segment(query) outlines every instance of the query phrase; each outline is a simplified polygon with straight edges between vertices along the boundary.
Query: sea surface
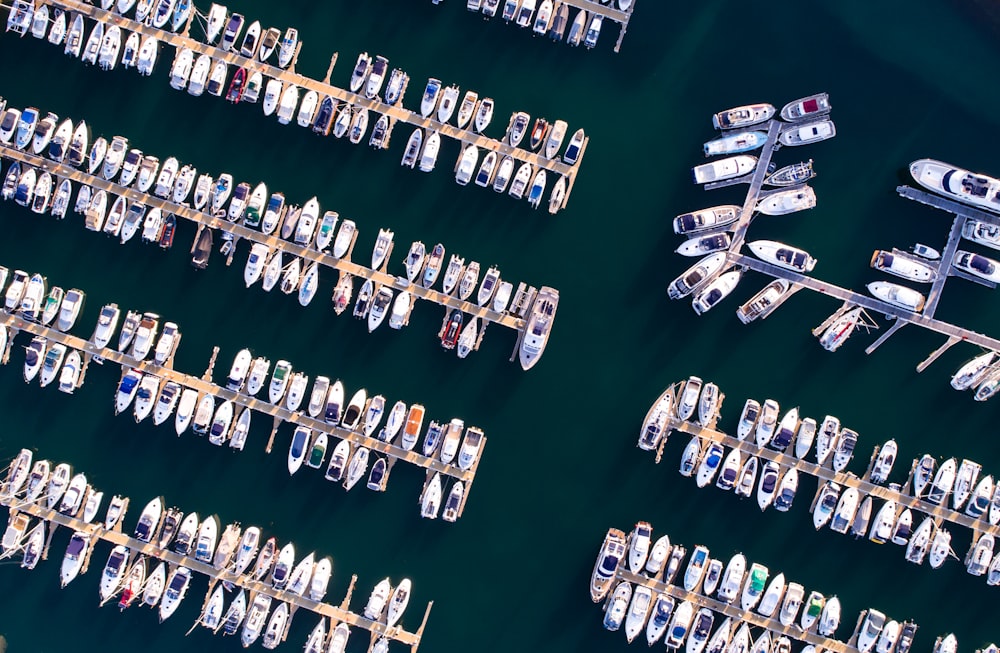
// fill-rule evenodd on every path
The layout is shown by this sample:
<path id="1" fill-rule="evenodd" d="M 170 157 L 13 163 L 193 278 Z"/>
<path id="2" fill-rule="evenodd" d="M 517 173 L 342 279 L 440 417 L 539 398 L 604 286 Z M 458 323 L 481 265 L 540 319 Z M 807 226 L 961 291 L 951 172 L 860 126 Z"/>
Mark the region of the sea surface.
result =
<path id="1" fill-rule="evenodd" d="M 823 90 L 830 92 L 836 139 L 774 156 L 779 166 L 813 157 L 818 207 L 806 213 L 756 220 L 749 239 L 774 238 L 805 248 L 819 260 L 814 276 L 856 289 L 879 276 L 866 266 L 873 248 L 943 246 L 951 216 L 896 197 L 910 161 L 928 156 L 1000 176 L 997 151 L 1000 51 L 994 26 L 972 3 L 887 0 L 780 4 L 639 0 L 620 55 L 611 52 L 617 28 L 607 23 L 596 50 L 574 49 L 468 13 L 462 0 L 241 2 L 230 7 L 267 25 L 298 27 L 304 43 L 297 70 L 322 79 L 333 51 L 341 53 L 332 80 L 345 87 L 358 52 L 381 53 L 412 76 L 404 105 L 416 108 L 425 80 L 432 76 L 496 99 L 495 138 L 515 109 L 585 127 L 591 140 L 567 209 L 555 216 L 474 186 L 458 187 L 449 171 L 460 146 L 447 140 L 431 175 L 398 166 L 409 130 L 399 126 L 386 153 L 328 138 L 262 116 L 260 108 L 172 91 L 167 82 L 171 54 L 163 49 L 153 77 L 87 67 L 45 42 L 0 35 L 1 95 L 11 103 L 88 121 L 95 135 L 126 135 L 134 147 L 278 190 L 299 205 L 312 196 L 360 226 L 354 260 L 365 261 L 380 227 L 394 229 L 397 247 L 389 268 L 399 274 L 407 245 L 416 238 L 501 269 L 503 278 L 559 288 L 561 302 L 548 350 L 530 373 L 508 361 L 516 336 L 490 327 L 481 349 L 463 362 L 437 344 L 442 309 L 421 301 L 405 331 L 368 330 L 348 314 L 336 318 L 327 300 L 335 280 L 327 273 L 313 305 L 302 309 L 292 297 L 243 288 L 244 242 L 231 268 L 216 254 L 205 272 L 188 265 L 194 226 L 182 223 L 171 252 L 86 231 L 75 213 L 61 223 L 6 202 L 0 208 L 0 265 L 46 274 L 50 284 L 85 289 L 88 301 L 74 334 L 88 338 L 102 303 L 160 313 L 184 332 L 175 368 L 200 375 L 218 345 L 217 382 L 240 348 L 344 381 L 346 387 L 426 405 L 429 419 L 459 417 L 484 429 L 489 440 L 463 517 L 454 525 L 420 519 L 417 501 L 424 475 L 412 466 L 397 465 L 383 496 L 358 487 L 348 494 L 306 467 L 290 479 L 284 462 L 291 427 L 280 430 L 273 454 L 263 453 L 270 424 L 255 418 L 247 449 L 241 454 L 113 413 L 116 366 L 90 367 L 85 386 L 72 396 L 22 383 L 23 334 L 0 374 L 0 459 L 29 446 L 40 457 L 69 462 L 107 495 L 130 495 L 129 529 L 149 498 L 247 525 L 335 559 L 329 601 L 338 602 L 356 573 L 355 611 L 381 577 L 412 578 L 415 590 L 403 626 L 417 628 L 426 602 L 434 602 L 420 650 L 430 653 L 628 651 L 623 633 L 606 633 L 586 587 L 605 530 L 645 520 L 690 550 L 700 542 L 725 559 L 737 551 L 843 603 L 842 640 L 849 636 L 858 612 L 870 606 L 920 624 L 914 651 L 930 651 L 936 636 L 955 631 L 963 652 L 996 640 L 996 592 L 953 560 L 937 571 L 904 562 L 902 549 L 814 531 L 808 511 L 816 481 L 804 480 L 792 511 L 783 515 L 713 489 L 699 490 L 675 471 L 685 437 L 671 437 L 660 466 L 634 445 L 647 408 L 666 386 L 694 374 L 716 382 L 727 395 L 720 427 L 733 431 L 745 398 L 770 398 L 820 420 L 831 413 L 862 434 L 851 469 L 861 475 L 872 447 L 894 436 L 901 449 L 893 480 L 904 481 L 907 461 L 923 453 L 973 459 L 999 474 L 997 404 L 980 404 L 948 387 L 954 369 L 978 352 L 968 344 L 954 347 L 920 375 L 914 367 L 944 340 L 911 325 L 867 357 L 863 350 L 877 335 L 856 334 L 836 355 L 823 351 L 809 332 L 839 306 L 827 298 L 801 291 L 766 321 L 743 327 L 733 311 L 768 280 L 750 272 L 727 302 L 699 319 L 685 302 L 668 302 L 664 288 L 692 262 L 677 256 L 670 221 L 677 213 L 743 200 L 744 186 L 706 193 L 691 183 L 689 168 L 702 162 L 701 143 L 713 137 L 710 114 L 735 105 L 765 101 L 778 105 Z M 48 559 L 30 574 L 11 562 L 0 564 L 0 630 L 12 652 L 238 650 L 238 639 L 186 632 L 197 617 L 206 583 L 199 577 L 176 615 L 160 626 L 153 610 L 98 608 L 98 579 L 109 548 L 100 545 L 88 573 L 60 591 L 57 570 L 70 533 L 59 530 Z M 1000 332 L 1000 301 L 987 288 L 949 280 L 938 316 L 995 336 Z M 316 619 L 300 612 L 280 650 L 299 650 Z M 955 527 L 953 549 L 964 557 L 970 535 Z M 368 639 L 356 631 L 348 650 L 363 651 Z"/>

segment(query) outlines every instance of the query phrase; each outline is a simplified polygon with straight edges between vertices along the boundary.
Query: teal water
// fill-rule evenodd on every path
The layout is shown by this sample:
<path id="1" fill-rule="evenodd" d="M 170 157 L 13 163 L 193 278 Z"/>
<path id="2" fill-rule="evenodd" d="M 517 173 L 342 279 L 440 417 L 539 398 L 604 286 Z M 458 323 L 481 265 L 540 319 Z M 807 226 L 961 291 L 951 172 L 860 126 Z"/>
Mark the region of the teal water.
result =
<path id="1" fill-rule="evenodd" d="M 474 89 L 497 100 L 497 120 L 518 109 L 585 127 L 592 139 L 567 210 L 554 217 L 476 187 L 456 187 L 447 169 L 459 146 L 445 143 L 437 172 L 426 175 L 399 168 L 405 129 L 386 154 L 278 125 L 254 108 L 171 91 L 165 57 L 151 80 L 123 71 L 104 73 L 70 60 L 46 43 L 1 37 L 0 56 L 8 65 L 1 93 L 15 106 L 30 105 L 88 121 L 96 134 L 123 134 L 142 149 L 281 190 L 300 204 L 311 196 L 359 224 L 358 259 L 364 260 L 380 226 L 392 228 L 401 247 L 418 238 L 500 268 L 506 278 L 557 287 L 562 299 L 550 347 L 530 374 L 507 362 L 515 337 L 492 328 L 481 350 L 462 362 L 435 344 L 441 309 L 421 303 L 406 331 L 372 333 L 319 300 L 304 310 L 292 298 L 242 289 L 245 243 L 231 269 L 216 256 L 204 273 L 191 269 L 186 252 L 195 230 L 182 224 L 174 251 L 119 244 L 84 230 L 77 215 L 58 223 L 7 203 L 1 207 L 0 265 L 45 273 L 52 284 L 85 289 L 89 297 L 76 334 L 87 337 L 102 303 L 155 312 L 179 323 L 184 335 L 175 367 L 198 374 L 219 345 L 218 380 L 240 347 L 389 397 L 425 403 L 432 418 L 458 416 L 485 429 L 489 440 L 465 514 L 455 526 L 418 518 L 419 470 L 398 466 L 383 497 L 358 488 L 347 495 L 307 469 L 289 479 L 283 462 L 290 430 L 283 430 L 270 457 L 262 453 L 269 426 L 257 419 L 246 451 L 237 455 L 112 413 L 116 369 L 91 367 L 85 386 L 72 397 L 21 383 L 21 349 L 0 373 L 0 457 L 30 445 L 42 457 L 70 462 L 106 493 L 132 496 L 132 520 L 148 498 L 163 494 L 168 504 L 249 524 L 336 560 L 329 598 L 338 602 L 354 572 L 359 575 L 355 609 L 383 576 L 414 579 L 413 601 L 403 623 L 415 629 L 425 602 L 435 601 L 421 650 L 625 651 L 624 636 L 605 632 L 585 589 L 597 548 L 609 525 L 627 530 L 640 518 L 689 547 L 703 542 L 719 557 L 739 550 L 808 587 L 842 597 L 845 639 L 858 611 L 869 606 L 920 623 L 916 650 L 929 651 L 936 635 L 954 630 L 964 652 L 995 639 L 991 590 L 953 561 L 938 572 L 906 564 L 900 549 L 813 532 L 807 509 L 815 484 L 806 480 L 791 514 L 763 513 L 714 489 L 698 491 L 675 471 L 684 438 L 671 439 L 660 467 L 633 446 L 644 413 L 664 387 L 693 373 L 715 381 L 728 396 L 721 425 L 732 430 L 745 397 L 771 397 L 817 418 L 832 413 L 862 434 L 853 468 L 859 474 L 873 445 L 895 436 L 903 462 L 921 453 L 972 458 L 996 472 L 995 409 L 949 389 L 947 379 L 974 350 L 957 345 L 920 376 L 913 369 L 941 340 L 911 326 L 868 357 L 862 351 L 874 336 L 857 335 L 834 356 L 822 351 L 808 332 L 837 307 L 827 299 L 801 292 L 765 322 L 743 327 L 731 312 L 767 280 L 749 275 L 726 303 L 702 318 L 665 297 L 664 287 L 691 262 L 677 257 L 669 220 L 682 211 L 741 200 L 740 188 L 706 194 L 688 181 L 715 111 L 752 101 L 782 103 L 823 89 L 831 94 L 838 137 L 800 152 L 779 151 L 778 164 L 814 157 L 819 206 L 806 214 L 760 219 L 750 237 L 774 237 L 804 247 L 820 260 L 815 276 L 857 289 L 877 276 L 865 266 L 873 248 L 944 243 L 948 217 L 894 196 L 910 160 L 927 155 L 995 175 L 996 89 L 988 74 L 1000 64 L 994 29 L 967 3 L 846 2 L 767 8 L 714 0 L 677 7 L 639 0 L 621 55 L 610 52 L 616 31 L 608 26 L 596 51 L 573 50 L 467 14 L 460 1 L 397 3 L 244 3 L 234 8 L 267 24 L 298 26 L 304 42 L 298 70 L 322 78 L 332 50 L 342 54 L 332 79 L 344 85 L 357 52 L 381 53 L 412 75 L 406 105 L 412 108 L 428 75 Z M 205 581 L 199 580 L 176 615 L 162 626 L 148 610 L 97 609 L 97 578 L 108 550 L 99 548 L 89 573 L 59 591 L 58 564 L 69 533 L 60 531 L 49 559 L 30 574 L 11 564 L 0 566 L 0 629 L 13 651 L 237 649 L 237 641 L 185 632 L 196 617 Z M 999 312 L 988 290 L 953 279 L 946 290 L 938 316 L 995 335 Z M 315 621 L 300 613 L 282 650 L 301 647 Z M 970 536 L 957 530 L 953 548 L 963 556 Z M 363 650 L 357 632 L 348 650 Z"/>

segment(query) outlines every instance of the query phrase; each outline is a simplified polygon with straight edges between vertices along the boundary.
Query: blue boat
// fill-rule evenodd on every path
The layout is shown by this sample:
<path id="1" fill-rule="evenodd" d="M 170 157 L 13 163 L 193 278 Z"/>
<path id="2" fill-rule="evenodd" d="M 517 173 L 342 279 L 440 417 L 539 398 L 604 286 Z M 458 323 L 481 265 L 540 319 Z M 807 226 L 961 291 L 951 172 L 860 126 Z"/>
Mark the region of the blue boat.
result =
<path id="1" fill-rule="evenodd" d="M 704 144 L 704 150 L 705 156 L 710 156 L 726 154 L 734 154 L 752 151 L 762 147 L 767 140 L 767 133 L 760 131 L 751 131 L 732 134 L 709 141 Z"/>

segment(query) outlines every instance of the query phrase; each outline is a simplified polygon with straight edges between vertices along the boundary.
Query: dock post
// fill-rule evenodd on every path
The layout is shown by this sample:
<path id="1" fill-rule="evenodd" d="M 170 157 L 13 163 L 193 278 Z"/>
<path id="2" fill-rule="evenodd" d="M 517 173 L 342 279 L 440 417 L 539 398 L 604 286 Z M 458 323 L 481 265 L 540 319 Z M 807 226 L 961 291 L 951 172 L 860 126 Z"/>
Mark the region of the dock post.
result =
<path id="1" fill-rule="evenodd" d="M 338 58 L 338 53 L 334 52 L 331 57 L 327 72 L 323 79 L 323 83 L 330 86 L 330 81 L 332 73 Z"/>
<path id="2" fill-rule="evenodd" d="M 345 611 L 349 611 L 349 605 L 352 594 L 356 584 L 357 578 L 357 574 L 353 574 L 347 591 L 345 597 L 339 606 L 341 610 Z"/>

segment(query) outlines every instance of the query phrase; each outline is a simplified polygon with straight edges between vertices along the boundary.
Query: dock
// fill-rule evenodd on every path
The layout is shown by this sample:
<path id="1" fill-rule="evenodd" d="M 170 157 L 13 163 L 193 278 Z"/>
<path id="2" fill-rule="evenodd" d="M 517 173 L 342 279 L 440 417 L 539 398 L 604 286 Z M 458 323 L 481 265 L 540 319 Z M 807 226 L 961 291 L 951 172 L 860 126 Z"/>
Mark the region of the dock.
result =
<path id="1" fill-rule="evenodd" d="M 704 442 L 716 442 L 730 449 L 739 449 L 744 456 L 755 456 L 764 461 L 774 461 L 782 470 L 795 469 L 801 474 L 815 477 L 820 486 L 827 481 L 837 483 L 843 488 L 856 488 L 862 498 L 869 495 L 885 501 L 893 501 L 901 508 L 908 508 L 939 520 L 968 528 L 974 532 L 986 532 L 1000 538 L 1000 526 L 994 526 L 985 518 L 973 518 L 964 513 L 948 508 L 944 501 L 939 505 L 917 498 L 903 491 L 905 484 L 899 489 L 875 484 L 850 472 L 837 472 L 830 468 L 790 454 L 763 447 L 758 447 L 752 437 L 742 440 L 715 428 L 706 428 L 693 421 L 680 419 L 672 414 L 667 420 L 663 439 L 660 444 L 661 449 L 668 439 L 671 432 L 676 431 L 701 438 Z M 801 481 L 798 492 L 802 492 Z M 675 389 L 683 384 L 675 384 Z"/>
<path id="2" fill-rule="evenodd" d="M 0 156 L 48 172 L 59 179 L 66 179 L 124 197 L 131 203 L 136 201 L 150 208 L 155 207 L 195 224 L 199 230 L 207 227 L 248 242 L 264 244 L 270 250 L 280 250 L 285 254 L 303 259 L 305 267 L 314 262 L 323 267 L 364 280 L 371 279 L 378 286 L 385 285 L 397 291 L 409 291 L 412 297 L 426 300 L 444 307 L 446 316 L 454 309 L 458 309 L 471 318 L 475 317 L 485 322 L 493 322 L 517 332 L 519 338 L 526 325 L 525 317 L 531 304 L 523 307 L 512 304 L 511 310 L 500 313 L 493 311 L 491 305 L 483 306 L 409 281 L 405 275 L 395 276 L 382 270 L 373 270 L 350 260 L 350 252 L 343 258 L 280 238 L 278 228 L 272 236 L 262 232 L 163 198 L 112 182 L 82 170 L 0 143 Z"/>
<path id="3" fill-rule="evenodd" d="M 272 597 L 275 601 L 288 603 L 291 609 L 304 609 L 322 617 L 329 618 L 332 623 L 344 622 L 353 627 L 371 632 L 373 637 L 382 636 L 410 647 L 411 653 L 417 652 L 433 602 L 428 603 L 420 626 L 416 632 L 409 632 L 398 626 L 388 627 L 384 622 L 371 620 L 348 609 L 347 600 L 339 606 L 313 600 L 282 590 L 278 590 L 247 575 L 237 575 L 229 571 L 220 570 L 209 564 L 159 548 L 152 543 L 144 543 L 125 534 L 120 530 L 107 530 L 100 524 L 88 523 L 33 503 L 19 502 L 17 498 L 0 498 L 0 505 L 12 510 L 17 510 L 48 522 L 50 534 L 59 526 L 89 534 L 91 538 L 88 556 L 93 553 L 95 541 L 106 541 L 113 546 L 121 545 L 127 547 L 133 554 L 138 553 L 165 562 L 170 566 L 183 566 L 208 577 L 210 583 L 218 581 L 228 582 L 251 593 L 262 593 Z"/>
<path id="4" fill-rule="evenodd" d="M 554 5 L 552 14 L 553 18 L 560 5 L 564 5 L 588 12 L 588 19 L 584 26 L 584 34 L 589 26 L 590 20 L 594 15 L 599 15 L 605 20 L 609 20 L 619 25 L 619 33 L 614 48 L 615 53 L 619 52 L 627 30 L 628 24 L 635 7 L 635 1 L 625 10 L 620 10 L 614 2 L 607 5 L 602 4 L 594 0 L 562 0 Z M 534 11 L 527 29 L 533 32 L 535 16 Z M 544 34 L 549 37 L 552 23 L 551 16 Z M 576 16 L 572 15 L 567 20 L 567 30 Z M 501 14 L 503 2 L 501 1 L 496 13 Z M 477 10 L 470 9 L 477 14 L 481 12 Z M 488 19 L 491 17 L 481 14 Z"/>
<path id="5" fill-rule="evenodd" d="M 663 569 L 654 577 L 631 572 L 628 568 L 627 556 L 622 556 L 614 576 L 606 603 L 610 606 L 610 599 L 614 588 L 623 580 L 635 585 L 642 585 L 652 590 L 654 598 L 661 593 L 670 596 L 679 604 L 684 601 L 690 602 L 696 611 L 701 608 L 706 608 L 718 615 L 731 618 L 735 628 L 744 622 L 748 625 L 761 628 L 771 633 L 772 637 L 784 636 L 791 640 L 815 646 L 817 650 L 830 651 L 834 653 L 858 653 L 850 643 L 819 635 L 814 627 L 809 630 L 803 630 L 800 625 L 798 612 L 792 623 L 786 626 L 780 622 L 777 616 L 767 617 L 753 610 L 741 610 L 739 594 L 731 604 L 709 597 L 697 591 L 688 591 L 681 585 L 663 581 L 662 577 Z M 860 617 L 849 641 L 854 637 L 861 622 Z M 684 569 L 683 564 L 677 575 L 683 577 Z M 747 560 L 747 574 L 753 561 Z M 780 603 L 773 613 L 777 615 L 780 611 Z M 676 546 L 674 538 L 670 537 L 671 544 Z M 845 620 L 841 619 L 841 626 L 845 625 Z"/>
<path id="6" fill-rule="evenodd" d="M 249 74 L 259 71 L 267 78 L 280 80 L 284 86 L 292 84 L 304 91 L 316 91 L 322 98 L 325 94 L 337 101 L 364 108 L 389 117 L 391 121 L 400 122 L 431 131 L 460 142 L 463 150 L 470 143 L 487 152 L 496 151 L 500 157 L 509 156 L 519 163 L 529 163 L 533 170 L 543 169 L 556 177 L 548 188 L 550 193 L 558 176 L 566 177 L 567 187 L 561 208 L 566 207 L 589 137 L 585 140 L 575 164 L 569 166 L 559 158 L 550 159 L 531 151 L 511 146 L 501 140 L 492 139 L 469 129 L 464 129 L 432 119 L 398 105 L 390 105 L 377 98 L 371 99 L 333 85 L 328 81 L 333 68 L 333 60 L 325 81 L 318 81 L 294 72 L 294 65 L 287 69 L 261 62 L 256 58 L 246 58 L 235 52 L 222 50 L 184 35 L 153 27 L 99 7 L 76 0 L 53 0 L 49 6 L 78 13 L 97 21 L 104 22 L 106 26 L 115 25 L 125 30 L 156 38 L 160 43 L 172 46 L 178 51 L 186 47 L 197 55 L 206 54 L 216 61 L 223 60 L 231 67 L 246 68 Z M 158 63 L 163 67 L 166 56 L 161 52 Z"/>
<path id="7" fill-rule="evenodd" d="M 288 410 L 282 405 L 278 405 L 221 387 L 202 377 L 182 373 L 168 367 L 160 366 L 151 360 L 138 361 L 131 357 L 109 348 L 102 349 L 85 340 L 0 311 L 0 324 L 9 330 L 9 339 L 13 340 L 17 332 L 23 331 L 93 356 L 97 356 L 126 368 L 132 368 L 158 376 L 163 381 L 174 381 L 184 388 L 194 389 L 201 395 L 208 394 L 219 400 L 229 400 L 235 405 L 271 416 L 276 423 L 287 422 L 295 426 L 304 426 L 316 433 L 323 432 L 332 438 L 349 440 L 355 447 L 362 446 L 387 457 L 390 463 L 401 460 L 425 469 L 429 478 L 436 472 L 464 483 L 466 497 L 470 493 L 487 438 L 483 437 L 480 453 L 468 470 L 463 470 L 455 464 L 445 464 L 439 459 L 425 456 L 415 450 L 409 451 L 376 438 L 367 437 L 361 431 L 353 431 L 315 419 L 302 412 Z M 464 499 L 457 516 L 461 516 L 465 503 Z"/>

